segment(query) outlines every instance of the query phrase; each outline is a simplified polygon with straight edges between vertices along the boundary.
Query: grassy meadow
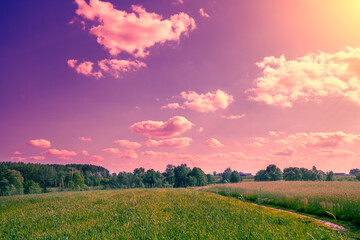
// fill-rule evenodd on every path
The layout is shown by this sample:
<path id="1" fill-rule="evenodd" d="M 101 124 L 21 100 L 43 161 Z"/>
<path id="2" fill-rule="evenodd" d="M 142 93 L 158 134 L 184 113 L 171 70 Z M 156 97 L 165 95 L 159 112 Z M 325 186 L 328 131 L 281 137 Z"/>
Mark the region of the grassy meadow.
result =
<path id="1" fill-rule="evenodd" d="M 224 195 L 243 198 L 248 201 L 257 202 L 293 209 L 297 211 L 321 216 L 332 217 L 331 213 L 338 219 L 348 221 L 360 226 L 360 182 L 300 182 L 278 181 L 276 182 L 246 182 L 234 184 L 225 184 L 215 185 L 207 189 L 210 191 L 219 193 Z"/>
<path id="2" fill-rule="evenodd" d="M 112 190 L 77 192 L 65 192 L 33 195 L 4 197 L 0 197 L 0 233 L 1 239 L 351 239 L 343 233 L 336 232 L 316 222 L 286 213 L 260 208 L 233 198 L 224 197 L 213 193 L 188 189 L 137 189 L 135 190 Z"/>

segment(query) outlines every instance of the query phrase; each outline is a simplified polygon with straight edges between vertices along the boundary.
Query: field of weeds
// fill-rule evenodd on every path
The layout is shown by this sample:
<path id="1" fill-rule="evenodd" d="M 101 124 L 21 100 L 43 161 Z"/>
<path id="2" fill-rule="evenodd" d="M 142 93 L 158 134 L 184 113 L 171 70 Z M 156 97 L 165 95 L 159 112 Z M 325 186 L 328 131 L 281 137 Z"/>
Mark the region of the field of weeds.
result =
<path id="1" fill-rule="evenodd" d="M 230 198 L 207 192 L 200 192 L 189 189 L 138 189 L 136 190 L 116 190 L 77 192 L 68 192 L 8 197 L 0 197 L 0 233 L 1 239 L 350 239 L 343 233 L 337 232 L 325 227 L 321 224 L 285 213 L 264 209 Z"/>
<path id="2" fill-rule="evenodd" d="M 217 185 L 207 188 L 207 190 L 225 195 L 234 197 L 262 204 L 268 204 L 293 209 L 297 211 L 316 215 L 330 217 L 351 222 L 360 227 L 360 182 L 293 182 L 277 181 L 275 182 L 246 182 L 235 184 L 225 184 Z"/>

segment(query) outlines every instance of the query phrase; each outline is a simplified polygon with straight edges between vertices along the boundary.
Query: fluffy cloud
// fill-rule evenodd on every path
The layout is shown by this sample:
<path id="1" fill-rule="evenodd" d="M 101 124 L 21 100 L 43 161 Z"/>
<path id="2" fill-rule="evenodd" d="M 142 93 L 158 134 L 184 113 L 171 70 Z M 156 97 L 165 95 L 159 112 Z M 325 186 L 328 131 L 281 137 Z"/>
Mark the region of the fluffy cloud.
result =
<path id="1" fill-rule="evenodd" d="M 250 99 L 260 102 L 264 102 L 271 105 L 277 105 L 285 107 L 292 107 L 293 103 L 300 100 L 307 101 L 319 101 L 322 97 L 335 96 L 340 96 L 359 105 L 360 105 L 360 48 L 355 48 L 347 47 L 344 51 L 340 51 L 333 54 L 321 52 L 309 54 L 294 60 L 286 60 L 283 55 L 278 58 L 273 56 L 265 57 L 263 61 L 256 64 L 263 70 L 261 76 L 255 80 L 256 87 L 247 91 L 255 94 Z"/>
<path id="2" fill-rule="evenodd" d="M 139 69 L 139 68 L 146 67 L 146 65 L 144 62 L 138 61 L 121 60 L 115 59 L 106 59 L 99 61 L 98 64 L 100 68 L 103 72 L 111 74 L 113 77 L 118 78 L 122 76 L 120 75 L 124 72 L 135 71 Z"/>
<path id="3" fill-rule="evenodd" d="M 119 152 L 118 156 L 121 158 L 133 159 L 137 159 L 138 157 L 137 153 L 133 151 L 132 151 L 128 150 L 130 151 Z"/>
<path id="4" fill-rule="evenodd" d="M 22 155 L 22 153 L 18 151 L 13 152 L 14 155 Z"/>
<path id="5" fill-rule="evenodd" d="M 245 114 L 240 114 L 242 115 L 237 114 L 239 115 L 230 115 L 226 116 L 228 115 L 223 115 L 222 118 L 230 120 L 240 119 L 245 117 Z"/>
<path id="6" fill-rule="evenodd" d="M 101 156 L 97 155 L 92 155 L 92 157 L 91 155 L 89 159 L 93 161 L 102 161 L 105 159 Z"/>
<path id="7" fill-rule="evenodd" d="M 139 61 L 122 60 L 114 59 L 104 59 L 98 62 L 97 65 L 98 70 L 96 72 L 94 69 L 94 63 L 89 61 L 85 61 L 81 63 L 78 63 L 78 60 L 70 59 L 67 64 L 72 68 L 74 68 L 77 73 L 82 74 L 88 76 L 92 76 L 96 78 L 102 78 L 106 73 L 116 78 L 121 78 L 123 72 L 135 71 L 142 67 L 146 67 L 146 63 Z"/>
<path id="8" fill-rule="evenodd" d="M 105 48 L 111 55 L 115 56 L 122 52 L 126 52 L 137 57 L 143 57 L 149 54 L 149 48 L 158 43 L 162 44 L 168 41 L 179 41 L 181 34 L 187 35 L 190 31 L 195 30 L 196 26 L 194 19 L 182 12 L 171 16 L 167 19 L 163 19 L 161 15 L 147 12 L 142 6 L 132 5 L 133 13 L 114 9 L 114 5 L 108 2 L 103 2 L 99 0 L 90 0 L 89 4 L 84 0 L 75 0 L 78 6 L 78 8 L 75 13 L 87 20 L 94 22 L 94 25 L 90 28 L 89 32 L 97 37 L 97 42 Z"/>
<path id="9" fill-rule="evenodd" d="M 114 143 L 116 143 L 120 145 L 121 146 L 132 149 L 136 149 L 141 147 L 142 145 L 140 143 L 134 142 L 127 140 L 115 140 Z"/>
<path id="10" fill-rule="evenodd" d="M 184 108 L 182 105 L 181 107 L 179 103 L 169 103 L 169 104 L 162 106 L 161 109 L 184 109 Z"/>
<path id="11" fill-rule="evenodd" d="M 296 150 L 293 148 L 289 146 L 290 147 L 286 147 L 278 151 L 275 151 L 273 154 L 273 155 L 278 156 L 292 156 L 295 152 L 296 154 Z"/>
<path id="12" fill-rule="evenodd" d="M 30 156 L 28 157 L 11 157 L 10 159 L 15 161 L 19 161 L 34 160 L 36 161 L 43 160 L 46 158 L 43 156 Z"/>
<path id="13" fill-rule="evenodd" d="M 105 148 L 107 149 L 103 149 L 103 151 L 110 153 L 117 154 L 121 151 L 117 148 Z"/>
<path id="14" fill-rule="evenodd" d="M 82 74 L 86 76 L 92 76 L 96 78 L 100 78 L 104 75 L 99 71 L 94 71 L 93 68 L 94 63 L 89 61 L 85 61 L 81 63 L 78 63 L 78 60 L 73 59 L 69 59 L 67 62 L 70 67 L 75 69 L 75 70 L 78 74 Z"/>
<path id="15" fill-rule="evenodd" d="M 176 0 L 171 3 L 174 5 L 179 5 L 180 3 L 180 5 L 184 4 L 184 0 Z"/>
<path id="16" fill-rule="evenodd" d="M 224 145 L 218 140 L 214 138 L 211 138 L 209 139 L 204 143 L 208 146 L 214 148 L 223 147 Z"/>
<path id="17" fill-rule="evenodd" d="M 360 134 L 348 134 L 341 131 L 336 132 L 321 132 L 299 133 L 293 134 L 286 137 L 282 139 L 282 142 L 287 144 L 298 145 L 303 147 L 312 149 L 317 148 L 335 148 L 347 144 L 351 144 L 355 142 L 360 140 Z"/>
<path id="18" fill-rule="evenodd" d="M 83 149 L 81 153 L 85 156 L 89 156 L 89 155 L 88 151 L 84 150 Z"/>
<path id="19" fill-rule="evenodd" d="M 202 17 L 209 18 L 210 18 L 210 15 L 205 12 L 203 8 L 201 8 L 199 9 L 199 13 Z"/>
<path id="20" fill-rule="evenodd" d="M 176 148 L 180 148 L 184 147 L 189 146 L 192 139 L 188 137 L 183 137 L 179 138 L 174 138 L 163 140 L 148 140 L 146 143 L 147 146 L 152 147 L 165 147 Z"/>
<path id="21" fill-rule="evenodd" d="M 187 108 L 192 109 L 199 112 L 213 112 L 219 109 L 226 109 L 233 101 L 233 96 L 224 92 L 221 90 L 217 90 L 217 91 L 205 93 L 206 94 L 199 94 L 194 91 L 190 91 L 186 92 L 184 91 L 179 94 L 185 101 L 182 106 L 178 103 L 171 103 L 162 107 L 162 109 L 168 108 L 169 109 L 175 109 L 180 108 L 184 109 Z"/>
<path id="22" fill-rule="evenodd" d="M 55 156 L 61 159 L 71 160 L 71 156 L 72 157 L 77 155 L 76 152 L 67 150 L 51 149 L 49 149 L 43 154 L 52 155 L 50 156 Z"/>
<path id="23" fill-rule="evenodd" d="M 28 145 L 41 148 L 47 148 L 51 147 L 51 142 L 49 140 L 41 139 L 38 139 L 34 140 L 30 140 L 28 143 Z"/>
<path id="24" fill-rule="evenodd" d="M 190 129 L 194 125 L 184 117 L 180 116 L 176 116 L 171 118 L 166 122 L 158 121 L 153 121 L 149 120 L 136 123 L 129 127 L 130 130 L 134 133 L 139 134 L 150 137 L 154 137 L 163 138 L 176 136 Z"/>
<path id="25" fill-rule="evenodd" d="M 82 141 L 86 141 L 90 142 L 92 139 L 91 138 L 87 138 L 82 136 L 83 137 L 79 137 L 80 140 Z"/>

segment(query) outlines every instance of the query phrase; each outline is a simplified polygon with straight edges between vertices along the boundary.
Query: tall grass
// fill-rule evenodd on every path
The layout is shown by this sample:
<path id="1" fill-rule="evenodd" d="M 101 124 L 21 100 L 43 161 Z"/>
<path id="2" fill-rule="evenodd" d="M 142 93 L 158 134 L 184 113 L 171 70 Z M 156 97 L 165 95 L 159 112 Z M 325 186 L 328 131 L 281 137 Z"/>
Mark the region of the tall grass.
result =
<path id="1" fill-rule="evenodd" d="M 234 184 L 223 184 L 208 188 L 210 191 L 219 192 L 226 195 L 237 197 L 241 196 L 245 199 L 255 202 L 261 201 L 262 203 L 274 205 L 292 209 L 302 212 L 323 216 L 332 217 L 331 214 L 337 219 L 349 221 L 360 226 L 360 182 L 290 182 L 278 181 L 276 182 L 253 182 Z M 261 198 L 258 197 L 261 193 Z"/>
<path id="2" fill-rule="evenodd" d="M 187 189 L 139 189 L 135 190 L 118 190 L 58 193 L 23 196 L 5 197 L 0 198 L 0 239 L 314 239 L 350 239 L 345 234 L 334 231 L 315 222 L 309 222 L 286 213 L 281 213 L 259 208 L 232 198 L 228 198 L 207 192 L 198 192 Z"/>

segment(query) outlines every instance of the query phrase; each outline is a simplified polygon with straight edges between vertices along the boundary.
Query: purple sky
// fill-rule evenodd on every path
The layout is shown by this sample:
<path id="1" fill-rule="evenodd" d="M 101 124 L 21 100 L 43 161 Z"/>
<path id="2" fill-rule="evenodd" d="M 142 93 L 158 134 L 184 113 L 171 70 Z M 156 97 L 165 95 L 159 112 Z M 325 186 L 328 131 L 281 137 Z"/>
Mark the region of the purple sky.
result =
<path id="1" fill-rule="evenodd" d="M 360 3 L 355 0 L 345 2 L 331 0 L 325 5 L 308 0 L 291 2 L 283 0 L 271 1 L 190 0 L 124 1 L 15 1 L 5 0 L 0 10 L 2 26 L 0 69 L 0 161 L 15 161 L 49 163 L 90 163 L 107 167 L 111 172 L 132 171 L 136 166 L 164 170 L 167 163 L 177 164 L 184 163 L 202 168 L 207 172 L 222 171 L 227 167 L 253 173 L 273 162 L 282 168 L 290 166 L 309 167 L 314 165 L 325 171 L 348 172 L 350 168 L 360 167 L 360 31 Z"/>

